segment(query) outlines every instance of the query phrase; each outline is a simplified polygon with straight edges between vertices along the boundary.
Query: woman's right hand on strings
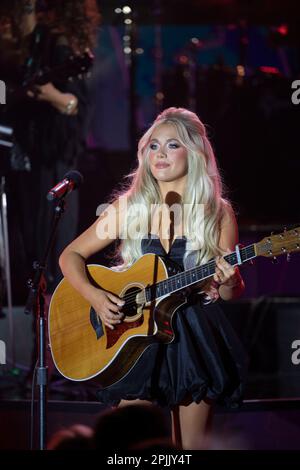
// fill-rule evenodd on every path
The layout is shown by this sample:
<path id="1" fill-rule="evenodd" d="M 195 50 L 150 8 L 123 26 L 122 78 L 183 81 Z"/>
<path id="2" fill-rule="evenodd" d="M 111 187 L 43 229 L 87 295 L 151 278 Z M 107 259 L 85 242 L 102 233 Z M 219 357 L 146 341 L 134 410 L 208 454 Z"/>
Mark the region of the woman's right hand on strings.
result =
<path id="1" fill-rule="evenodd" d="M 102 289 L 94 288 L 92 295 L 90 295 L 88 300 L 104 324 L 108 327 L 113 330 L 115 324 L 119 324 L 123 320 L 124 315 L 120 310 L 125 303 L 122 299 L 115 295 Z"/>

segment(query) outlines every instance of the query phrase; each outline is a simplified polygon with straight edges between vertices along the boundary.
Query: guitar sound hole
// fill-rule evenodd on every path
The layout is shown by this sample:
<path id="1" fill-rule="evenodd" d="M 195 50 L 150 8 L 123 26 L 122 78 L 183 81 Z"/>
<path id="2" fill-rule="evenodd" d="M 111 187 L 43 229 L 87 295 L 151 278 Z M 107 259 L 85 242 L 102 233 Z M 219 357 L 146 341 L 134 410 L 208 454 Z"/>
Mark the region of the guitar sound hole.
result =
<path id="1" fill-rule="evenodd" d="M 137 314 L 137 310 L 139 306 L 136 302 L 136 297 L 139 292 L 141 292 L 141 289 L 136 287 L 131 287 L 133 288 L 130 288 L 124 293 L 123 298 L 125 301 L 125 305 L 122 307 L 121 312 L 123 312 L 126 317 L 133 317 Z"/>

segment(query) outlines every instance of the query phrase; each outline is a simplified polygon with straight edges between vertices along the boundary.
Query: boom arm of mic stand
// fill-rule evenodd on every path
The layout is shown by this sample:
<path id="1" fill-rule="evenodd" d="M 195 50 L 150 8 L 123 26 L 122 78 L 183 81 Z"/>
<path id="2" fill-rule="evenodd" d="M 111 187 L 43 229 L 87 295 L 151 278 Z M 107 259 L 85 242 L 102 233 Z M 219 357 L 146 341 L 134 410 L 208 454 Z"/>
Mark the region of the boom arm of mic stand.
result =
<path id="1" fill-rule="evenodd" d="M 39 288 L 42 287 L 42 291 L 46 290 L 45 289 L 45 279 L 43 275 L 47 266 L 47 262 L 52 246 L 54 242 L 57 229 L 60 218 L 65 208 L 65 202 L 64 198 L 59 199 L 55 207 L 54 221 L 52 227 L 45 252 L 42 262 L 34 261 L 33 267 L 35 274 L 33 279 L 29 279 L 27 283 L 30 290 L 27 299 L 24 311 L 25 314 L 29 314 L 33 312 L 33 307 L 36 306 Z M 42 286 L 42 278 L 44 283 L 44 286 Z"/>

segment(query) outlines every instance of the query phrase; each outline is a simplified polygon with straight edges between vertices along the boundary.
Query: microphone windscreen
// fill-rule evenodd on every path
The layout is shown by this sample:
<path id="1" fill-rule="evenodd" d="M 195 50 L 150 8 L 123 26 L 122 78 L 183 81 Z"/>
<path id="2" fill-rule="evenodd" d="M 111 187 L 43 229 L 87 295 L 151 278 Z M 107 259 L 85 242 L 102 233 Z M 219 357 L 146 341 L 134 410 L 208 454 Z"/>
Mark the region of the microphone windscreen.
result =
<path id="1" fill-rule="evenodd" d="M 75 170 L 71 170 L 64 175 L 64 179 L 67 179 L 73 182 L 74 184 L 74 189 L 78 188 L 83 182 L 83 177 L 81 173 L 79 171 Z"/>

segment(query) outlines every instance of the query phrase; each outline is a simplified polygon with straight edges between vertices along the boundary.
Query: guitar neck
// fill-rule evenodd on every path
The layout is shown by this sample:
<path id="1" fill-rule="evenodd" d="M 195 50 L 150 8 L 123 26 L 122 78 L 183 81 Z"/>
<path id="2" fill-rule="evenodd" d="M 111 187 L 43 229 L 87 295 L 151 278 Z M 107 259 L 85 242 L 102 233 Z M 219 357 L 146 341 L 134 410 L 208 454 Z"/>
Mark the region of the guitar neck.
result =
<path id="1" fill-rule="evenodd" d="M 209 278 L 213 276 L 215 272 L 216 264 L 215 260 L 213 259 L 206 264 L 198 266 L 177 274 L 163 281 L 161 281 L 146 288 L 146 300 L 151 301 L 185 288 Z M 224 256 L 224 258 L 231 266 L 235 266 L 243 264 L 256 257 L 257 257 L 256 250 L 256 244 L 252 244 L 243 248 L 237 248 L 237 250 Z"/>
<path id="2" fill-rule="evenodd" d="M 26 92 L 37 85 L 43 85 L 49 82 L 66 82 L 75 78 L 82 79 L 92 66 L 94 59 L 93 55 L 89 52 L 86 52 L 78 56 L 72 56 L 63 63 L 46 70 L 42 69 L 36 74 L 28 79 L 23 81 L 22 85 L 17 87 L 11 87 L 10 91 L 10 104 L 13 104 L 22 98 L 27 97 Z"/>

